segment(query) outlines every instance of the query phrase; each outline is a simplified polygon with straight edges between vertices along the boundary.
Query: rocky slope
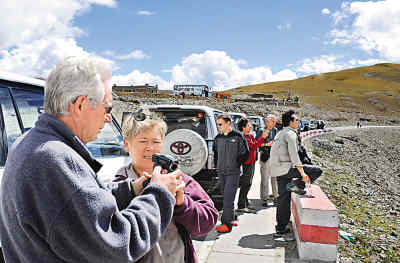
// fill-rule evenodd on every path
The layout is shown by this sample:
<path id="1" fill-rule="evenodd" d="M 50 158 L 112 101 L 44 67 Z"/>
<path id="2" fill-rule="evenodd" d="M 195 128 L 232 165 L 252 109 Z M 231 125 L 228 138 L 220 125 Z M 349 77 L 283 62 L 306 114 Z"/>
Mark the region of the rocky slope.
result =
<path id="1" fill-rule="evenodd" d="M 312 139 L 311 151 L 313 155 L 314 162 L 324 167 L 324 176 L 318 180 L 319 184 L 338 208 L 340 219 L 340 227 L 341 233 L 339 241 L 340 262 L 400 262 L 400 142 L 400 128 L 370 128 L 366 129 L 355 129 L 317 137 Z"/>

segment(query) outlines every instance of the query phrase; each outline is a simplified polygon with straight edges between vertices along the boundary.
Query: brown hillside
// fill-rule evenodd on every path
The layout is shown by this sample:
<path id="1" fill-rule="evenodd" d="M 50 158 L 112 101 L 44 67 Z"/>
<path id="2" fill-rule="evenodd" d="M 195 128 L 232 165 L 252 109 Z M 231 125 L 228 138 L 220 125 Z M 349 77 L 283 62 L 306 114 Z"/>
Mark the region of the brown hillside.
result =
<path id="1" fill-rule="evenodd" d="M 248 94 L 257 93 L 272 94 L 276 97 L 299 96 L 301 102 L 312 104 L 322 109 L 336 110 L 344 112 L 355 112 L 382 115 L 400 116 L 400 64 L 394 64 L 384 63 L 366 67 L 362 67 L 333 72 L 314 75 L 294 80 L 274 82 L 240 87 L 233 90 L 233 94 Z"/>

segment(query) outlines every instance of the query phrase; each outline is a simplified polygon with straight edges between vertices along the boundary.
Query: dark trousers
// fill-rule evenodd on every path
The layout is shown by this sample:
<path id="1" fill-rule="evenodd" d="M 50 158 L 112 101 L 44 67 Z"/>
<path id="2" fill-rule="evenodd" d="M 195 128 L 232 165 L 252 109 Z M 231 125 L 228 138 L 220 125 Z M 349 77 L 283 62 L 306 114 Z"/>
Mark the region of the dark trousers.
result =
<path id="1" fill-rule="evenodd" d="M 295 182 L 300 188 L 304 189 L 305 185 L 300 174 L 296 168 L 291 168 L 287 174 L 282 176 L 277 177 L 278 191 L 279 195 L 277 199 L 277 207 L 276 218 L 277 224 L 275 228 L 277 232 L 285 230 L 290 220 L 291 212 L 291 193 L 287 190 L 286 185 L 291 182 L 293 178 L 299 178 Z M 322 170 L 319 166 L 311 165 L 303 165 L 303 170 L 309 177 L 312 184 L 322 174 Z"/>
<path id="2" fill-rule="evenodd" d="M 240 173 L 236 174 L 228 174 L 230 175 L 219 174 L 218 179 L 221 192 L 223 195 L 223 213 L 221 219 L 222 224 L 226 224 L 231 230 L 232 226 L 232 222 L 234 221 L 235 215 L 234 202 L 239 183 Z"/>
<path id="3" fill-rule="evenodd" d="M 238 208 L 242 209 L 243 208 L 248 207 L 249 202 L 247 196 L 252 184 L 252 182 L 255 170 L 255 164 L 243 164 L 243 173 L 241 177 L 240 178 L 240 188 L 238 202 Z"/>

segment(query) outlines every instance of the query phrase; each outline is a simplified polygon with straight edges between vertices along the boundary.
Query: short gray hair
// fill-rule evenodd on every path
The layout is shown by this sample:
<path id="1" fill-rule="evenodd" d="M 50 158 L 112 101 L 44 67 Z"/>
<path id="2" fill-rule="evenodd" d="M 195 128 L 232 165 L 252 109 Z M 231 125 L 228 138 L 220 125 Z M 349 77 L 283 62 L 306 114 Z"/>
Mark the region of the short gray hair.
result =
<path id="1" fill-rule="evenodd" d="M 146 118 L 145 120 L 141 121 L 136 121 L 132 114 L 125 123 L 124 121 L 123 132 L 122 130 L 124 139 L 129 140 L 137 135 L 142 132 L 145 131 L 156 129 L 158 130 L 160 134 L 162 139 L 164 140 L 166 132 L 167 132 L 167 125 L 164 120 L 160 119 L 156 119 Z"/>
<path id="2" fill-rule="evenodd" d="M 265 120 L 270 120 L 268 119 L 275 118 L 273 119 L 277 120 L 277 116 L 273 114 L 268 114 L 265 118 Z"/>
<path id="3" fill-rule="evenodd" d="M 111 79 L 111 65 L 106 60 L 93 57 L 67 57 L 56 65 L 48 77 L 46 83 L 44 101 L 44 108 L 45 112 L 54 116 L 58 116 L 64 114 L 68 114 L 68 106 L 75 101 L 78 96 L 86 96 L 91 103 L 90 106 L 94 107 L 103 101 L 105 94 L 105 88 L 112 88 L 110 87 L 105 87 L 103 82 Z"/>

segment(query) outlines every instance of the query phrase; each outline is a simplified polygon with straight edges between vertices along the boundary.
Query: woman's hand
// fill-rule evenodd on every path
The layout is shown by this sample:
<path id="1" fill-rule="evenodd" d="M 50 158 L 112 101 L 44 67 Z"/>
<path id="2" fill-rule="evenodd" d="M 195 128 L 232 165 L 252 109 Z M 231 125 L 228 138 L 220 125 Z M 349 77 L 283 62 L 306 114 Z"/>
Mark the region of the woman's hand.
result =
<path id="1" fill-rule="evenodd" d="M 151 182 L 157 183 L 166 188 L 175 196 L 179 185 L 181 181 L 182 173 L 180 169 L 178 169 L 173 172 L 165 174 L 162 174 L 162 170 L 160 166 L 156 166 L 153 171 L 153 173 L 151 177 Z"/>
<path id="2" fill-rule="evenodd" d="M 182 179 L 182 182 L 177 186 L 176 197 L 176 205 L 179 206 L 183 204 L 184 200 L 184 192 L 185 184 Z"/>

